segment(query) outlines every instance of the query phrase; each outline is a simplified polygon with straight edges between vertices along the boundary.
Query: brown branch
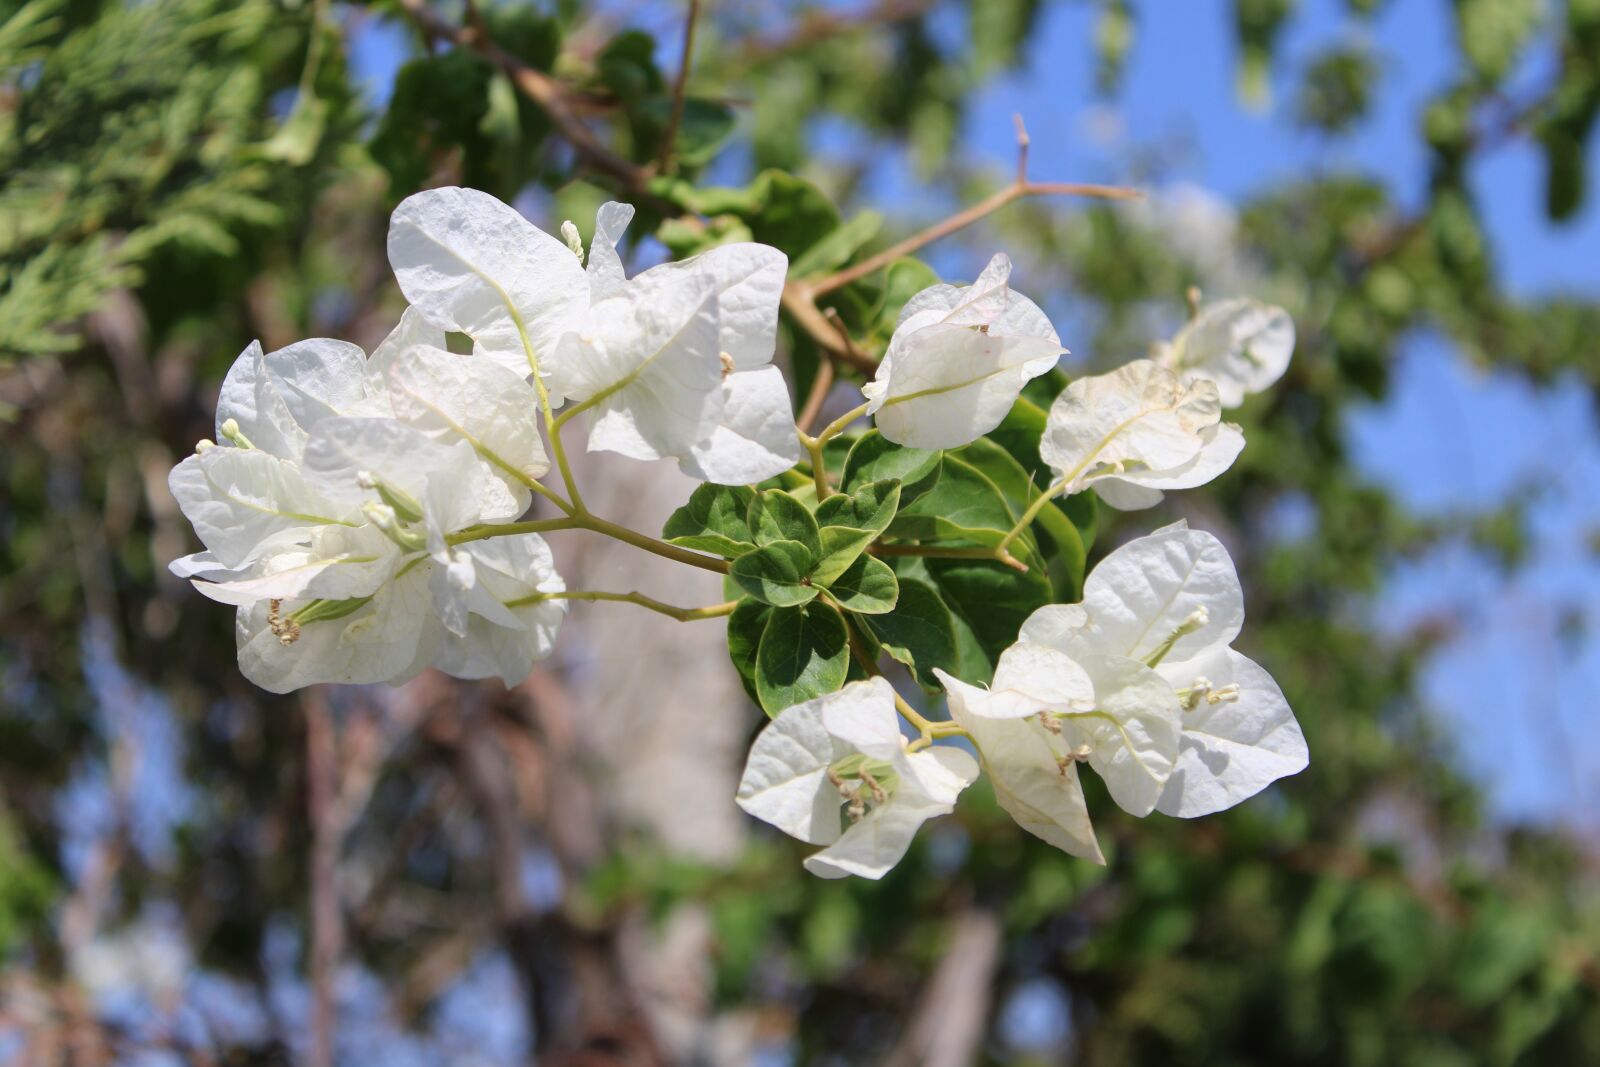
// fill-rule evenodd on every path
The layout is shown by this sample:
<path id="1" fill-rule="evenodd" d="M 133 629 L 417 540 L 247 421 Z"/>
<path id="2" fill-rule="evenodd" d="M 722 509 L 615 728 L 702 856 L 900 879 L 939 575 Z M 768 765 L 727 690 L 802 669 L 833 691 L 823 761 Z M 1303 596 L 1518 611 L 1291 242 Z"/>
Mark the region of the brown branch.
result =
<path id="1" fill-rule="evenodd" d="M 933 0 L 880 0 L 856 12 L 840 12 L 819 8 L 806 10 L 797 21 L 794 30 L 785 36 L 753 40 L 739 49 L 738 70 L 848 34 L 875 29 L 920 17 L 933 8 Z"/>
<path id="2" fill-rule="evenodd" d="M 685 107 L 687 83 L 691 67 L 695 30 L 700 8 L 699 0 L 690 0 L 685 26 L 680 62 L 673 88 L 672 106 L 668 125 L 664 134 L 657 165 L 658 170 L 666 171 L 673 156 L 676 138 L 680 129 Z"/>
<path id="3" fill-rule="evenodd" d="M 577 116 L 568 101 L 565 88 L 554 78 L 525 64 L 496 45 L 480 27 L 455 27 L 436 15 L 423 0 L 399 0 L 400 5 L 421 31 L 429 38 L 473 50 L 505 73 L 515 87 L 546 113 L 552 124 L 578 155 L 595 168 L 622 182 L 630 192 L 641 193 L 645 191 L 651 174 L 604 146 Z"/>
<path id="4" fill-rule="evenodd" d="M 820 415 L 835 378 L 834 364 L 831 358 L 821 359 L 806 400 L 796 421 L 798 430 L 808 433 Z"/>
<path id="5" fill-rule="evenodd" d="M 869 377 L 875 373 L 878 361 L 851 345 L 846 345 L 841 341 L 832 325 L 816 304 L 813 293 L 804 282 L 791 280 L 785 283 L 782 298 L 782 307 L 811 338 L 820 347 L 836 361 L 850 366 Z"/>
<path id="6" fill-rule="evenodd" d="M 1016 200 L 1036 196 L 1059 195 L 1121 200 L 1139 199 L 1144 195 L 1138 191 L 1124 187 L 1090 183 L 1050 182 L 1034 182 L 1023 179 L 1010 184 L 981 201 L 912 235 L 863 261 L 829 276 L 807 283 L 812 298 L 824 295 L 878 271 L 896 260 L 978 221 Z"/>

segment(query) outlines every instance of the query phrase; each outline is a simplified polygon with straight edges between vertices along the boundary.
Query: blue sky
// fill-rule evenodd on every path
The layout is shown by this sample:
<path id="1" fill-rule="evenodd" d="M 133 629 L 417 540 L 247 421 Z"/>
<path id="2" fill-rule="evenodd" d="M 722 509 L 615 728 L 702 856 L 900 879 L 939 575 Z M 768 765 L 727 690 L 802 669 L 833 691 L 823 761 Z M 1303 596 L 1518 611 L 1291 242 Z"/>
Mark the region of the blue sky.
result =
<path id="1" fill-rule="evenodd" d="M 1422 619 L 1449 619 L 1459 634 L 1428 666 L 1424 690 L 1501 817 L 1562 818 L 1600 807 L 1600 734 L 1589 725 L 1588 694 L 1600 677 L 1600 641 L 1571 638 L 1573 617 L 1600 631 L 1600 563 L 1586 541 L 1600 526 L 1600 439 L 1586 391 L 1574 381 L 1545 389 L 1467 366 L 1438 337 L 1422 336 L 1406 347 L 1389 401 L 1352 417 L 1353 450 L 1364 470 L 1421 514 L 1440 515 L 1497 503 L 1518 486 L 1537 484 L 1534 561 L 1509 580 L 1458 547 L 1397 567 L 1373 614 L 1383 631 L 1397 636 Z M 1080 2 L 1048 5 L 1023 67 L 996 80 L 981 93 L 960 139 L 962 152 L 1009 169 L 1015 153 L 1011 114 L 1024 114 L 1033 138 L 1031 173 L 1039 178 L 1120 180 L 1129 147 L 1154 142 L 1184 147 L 1163 159 L 1168 179 L 1193 183 L 1233 201 L 1298 176 L 1329 170 L 1356 170 L 1382 177 L 1402 203 L 1417 203 L 1426 190 L 1427 160 L 1416 130 L 1424 104 L 1454 69 L 1455 40 L 1446 0 L 1391 0 L 1371 24 L 1349 17 L 1344 0 L 1302 0 L 1284 35 L 1271 108 L 1245 109 L 1237 95 L 1229 0 L 1147 0 L 1121 94 L 1112 106 L 1094 98 L 1091 47 L 1096 5 Z M 1554 228 L 1543 218 L 1543 161 L 1525 142 L 1511 142 L 1486 157 L 1471 174 L 1500 269 L 1512 291 L 1525 296 L 1600 292 L 1600 209 L 1593 203 L 1573 222 Z M 1355 41 L 1373 42 L 1383 75 L 1375 112 L 1353 135 L 1333 142 L 1295 130 L 1286 110 L 1295 88 L 1285 72 L 1326 46 Z M 383 97 L 408 37 L 393 23 L 369 21 L 356 39 L 353 60 L 377 99 Z M 902 153 L 886 152 L 868 187 L 874 200 L 912 211 L 926 205 Z M 651 26 L 670 25 L 673 5 L 639 4 L 635 16 Z M 1533 61 L 1517 72 L 1516 84 L 1536 90 L 1550 74 Z M 1591 144 L 1592 167 L 1600 173 L 1600 145 Z M 962 33 L 956 20 L 940 30 Z"/>

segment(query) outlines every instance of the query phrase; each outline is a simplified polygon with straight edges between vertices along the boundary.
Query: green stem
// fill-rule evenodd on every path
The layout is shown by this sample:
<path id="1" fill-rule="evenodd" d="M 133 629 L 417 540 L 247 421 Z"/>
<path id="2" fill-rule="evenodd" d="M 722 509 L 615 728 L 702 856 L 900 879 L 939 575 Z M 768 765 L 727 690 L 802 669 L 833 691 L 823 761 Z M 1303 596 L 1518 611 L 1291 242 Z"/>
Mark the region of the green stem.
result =
<path id="1" fill-rule="evenodd" d="M 802 431 L 797 431 L 800 442 L 810 455 L 812 478 L 819 502 L 832 494 L 826 472 L 823 441 Z"/>
<path id="2" fill-rule="evenodd" d="M 579 522 L 572 517 L 558 518 L 499 524 L 480 524 L 468 527 L 446 536 L 446 541 L 453 545 L 496 537 L 580 528 Z"/>
<path id="3" fill-rule="evenodd" d="M 1005 550 L 1034 520 L 1043 509 L 1048 506 L 1055 495 L 1062 491 L 1077 474 L 1076 470 L 1051 485 L 1032 502 L 1015 525 L 1002 539 L 994 549 L 994 555 L 1011 565 L 1021 566 Z"/>
<path id="4" fill-rule="evenodd" d="M 506 607 L 514 607 L 556 600 L 577 600 L 593 602 L 621 602 L 632 603 L 680 621 L 691 621 L 724 617 L 731 614 L 737 606 L 738 600 L 699 608 L 682 608 L 659 601 L 638 592 L 618 593 L 598 591 L 564 591 L 533 594 L 507 602 Z"/>
<path id="5" fill-rule="evenodd" d="M 723 559 L 681 548 L 637 532 L 589 513 L 583 513 L 573 518 L 577 527 L 606 535 L 657 555 L 706 570 L 726 574 L 731 566 Z"/>
<path id="6" fill-rule="evenodd" d="M 1028 570 L 1027 566 L 1008 552 L 998 548 L 950 548 L 933 545 L 907 544 L 874 544 L 868 551 L 877 556 L 909 556 L 929 558 L 970 559 L 996 560 L 1024 573 Z"/>

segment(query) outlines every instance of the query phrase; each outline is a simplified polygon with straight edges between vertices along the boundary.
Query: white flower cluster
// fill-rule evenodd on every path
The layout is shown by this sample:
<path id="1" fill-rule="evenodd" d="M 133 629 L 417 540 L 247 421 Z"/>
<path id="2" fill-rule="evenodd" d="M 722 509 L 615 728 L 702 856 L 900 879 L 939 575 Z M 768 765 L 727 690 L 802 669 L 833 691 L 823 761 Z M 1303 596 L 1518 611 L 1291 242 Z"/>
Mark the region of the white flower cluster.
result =
<path id="1" fill-rule="evenodd" d="M 973 686 L 937 669 L 955 722 L 976 747 L 1000 803 L 1023 828 L 1073 855 L 1104 863 L 1078 779 L 1078 764 L 1086 763 L 1101 777 L 1115 802 L 1131 813 L 1196 817 L 1231 807 L 1309 762 L 1303 734 L 1278 686 L 1261 667 L 1229 647 L 1243 625 L 1243 600 L 1232 562 L 1219 540 L 1179 523 L 1131 542 L 1106 557 L 1086 580 L 1082 603 L 1042 607 L 1025 622 L 1017 642 L 1002 654 L 991 687 Z M 922 821 L 952 811 L 957 794 L 978 775 L 966 752 L 950 746 L 923 747 L 902 737 L 895 721 L 893 692 L 879 680 L 848 684 L 843 690 L 785 710 L 757 739 L 738 791 L 740 806 L 802 840 L 829 846 L 806 861 L 814 874 L 879 877 L 899 861 Z M 840 834 L 841 806 L 854 823 Z"/>
<path id="2" fill-rule="evenodd" d="M 730 244 L 626 278 L 616 246 L 634 211 L 614 202 L 601 207 L 587 257 L 570 222 L 559 241 L 489 195 L 453 187 L 413 195 L 393 213 L 387 251 L 409 308 L 373 354 L 340 340 L 308 340 L 268 354 L 253 343 L 228 372 L 217 406 L 217 441 L 204 441 L 171 472 L 170 488 L 206 548 L 171 565 L 211 599 L 236 606 L 240 667 L 254 683 L 279 693 L 320 682 L 401 682 L 431 665 L 456 676 L 518 682 L 551 650 L 569 598 L 646 599 L 567 590 L 537 529 L 588 527 L 682 558 L 684 551 L 593 518 L 583 507 L 561 446 L 561 427 L 580 413 L 588 417 L 588 447 L 644 460 L 669 459 L 702 481 L 743 487 L 792 472 L 806 448 L 818 464 L 828 436 L 865 413 L 889 442 L 919 449 L 960 448 L 997 428 L 1031 380 L 1051 370 L 1065 349 L 1039 306 L 1010 289 L 1010 260 L 997 254 L 972 286 L 934 285 L 909 299 L 862 406 L 813 439 L 796 426 L 788 385 L 772 362 L 787 265 L 783 253 L 757 243 Z M 754 744 L 737 799 L 746 810 L 823 849 L 806 862 L 819 875 L 879 877 L 900 859 L 923 821 L 948 811 L 984 765 L 1002 804 L 1024 828 L 1078 856 L 1101 859 L 1077 775 L 1086 762 L 1128 812 L 1196 816 L 1231 806 L 1306 764 L 1305 741 L 1280 691 L 1264 670 L 1229 647 L 1244 618 L 1233 563 L 1217 539 L 1177 524 L 1121 547 L 1088 575 L 1081 604 L 1044 606 L 1027 621 L 985 689 L 939 671 L 954 721 L 928 724 L 878 677 L 782 709 Z M 1056 478 L 994 552 L 995 560 L 1052 498 L 1093 489 L 1113 508 L 1149 508 L 1168 490 L 1200 486 L 1229 468 L 1244 439 L 1220 414 L 1283 375 L 1294 345 L 1293 324 L 1282 310 L 1236 299 L 1207 307 L 1148 359 L 1068 384 L 1048 412 L 1039 453 Z M 858 516 L 855 497 L 830 496 L 825 471 L 816 470 L 817 501 L 740 489 L 725 500 L 784 500 L 795 515 L 725 515 L 698 547 L 735 546 L 733 576 L 764 547 L 792 546 L 814 570 L 784 574 L 799 596 L 766 603 L 795 611 L 827 589 L 826 611 L 892 611 L 899 585 L 881 559 L 860 566 L 878 579 L 873 597 L 845 597 L 840 573 L 891 525 L 901 490 L 896 480 Z M 551 498 L 567 518 L 519 523 L 537 493 Z M 551 450 L 571 501 L 544 486 Z M 666 609 L 681 618 L 728 615 L 734 604 L 696 611 Z M 470 355 L 449 351 L 450 334 L 470 339 Z M 934 740 L 966 737 L 978 755 Z M 919 725 L 920 737 L 903 737 L 900 717 Z M 814 546 L 783 540 L 809 528 Z"/>
<path id="3" fill-rule="evenodd" d="M 790 468 L 800 456 L 786 383 L 771 362 L 786 258 L 766 245 L 733 244 L 626 279 L 615 246 L 633 210 L 617 203 L 602 207 L 586 268 L 569 248 L 487 193 L 451 188 L 416 194 L 396 208 L 389 236 L 389 257 L 410 306 L 389 338 L 370 357 L 349 343 L 318 338 L 268 354 L 252 344 L 229 371 L 217 407 L 217 442 L 204 442 L 171 473 L 170 488 L 207 550 L 172 565 L 209 597 L 237 606 L 241 668 L 261 687 L 280 693 L 318 682 L 400 682 L 431 665 L 463 678 L 498 676 L 514 685 L 550 650 L 565 607 L 548 546 L 535 532 L 481 539 L 461 536 L 471 528 L 514 521 L 528 509 L 536 482 L 549 468 L 538 418 L 563 402 L 591 416 L 589 446 L 644 459 L 671 457 L 697 478 L 732 484 L 760 481 Z M 472 355 L 446 350 L 447 331 L 471 337 Z"/>

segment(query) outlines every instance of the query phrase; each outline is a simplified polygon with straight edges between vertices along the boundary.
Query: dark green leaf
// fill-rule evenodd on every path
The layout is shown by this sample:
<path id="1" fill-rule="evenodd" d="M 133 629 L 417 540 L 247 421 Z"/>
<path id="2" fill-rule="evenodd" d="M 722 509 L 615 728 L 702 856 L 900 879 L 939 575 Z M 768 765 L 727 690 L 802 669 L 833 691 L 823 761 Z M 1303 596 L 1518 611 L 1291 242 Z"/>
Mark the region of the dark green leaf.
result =
<path id="1" fill-rule="evenodd" d="M 759 546 L 782 540 L 795 541 L 804 545 L 814 560 L 822 554 L 818 523 L 806 505 L 793 494 L 779 489 L 768 489 L 754 495 L 749 505 L 748 524 Z"/>
<path id="2" fill-rule="evenodd" d="M 672 543 L 734 559 L 754 548 L 756 539 L 750 528 L 748 518 L 756 493 L 747 487 L 734 487 L 706 483 L 697 487 L 688 501 L 670 516 L 663 528 L 663 537 Z"/>
<path id="3" fill-rule="evenodd" d="M 950 454 L 943 457 L 941 474 L 934 489 L 901 510 L 887 531 L 893 538 L 925 542 L 938 541 L 989 546 L 997 545 L 1014 525 L 1015 518 L 999 488 L 986 476 L 969 463 Z"/>
<path id="4" fill-rule="evenodd" d="M 743 686 L 753 702 L 760 703 L 755 683 L 757 653 L 769 616 L 776 609 L 752 598 L 746 598 L 741 600 L 728 620 L 727 636 L 730 659 L 738 672 Z"/>
<path id="5" fill-rule="evenodd" d="M 938 681 L 931 672 L 935 666 L 949 671 L 957 668 L 955 641 L 951 613 L 934 588 L 922 582 L 908 579 L 900 581 L 896 610 L 891 613 L 864 617 L 861 621 L 890 656 L 910 668 L 919 683 L 931 692 L 939 689 Z"/>
<path id="6" fill-rule="evenodd" d="M 1003 650 L 1015 642 L 1022 623 L 1037 609 L 1055 600 L 1054 587 L 1042 567 L 1032 566 L 1026 574 L 995 561 L 930 558 L 924 561 L 934 585 L 944 600 L 971 632 L 992 667 Z"/>
<path id="7" fill-rule="evenodd" d="M 863 484 L 853 491 L 836 493 L 825 500 L 818 507 L 815 516 L 821 527 L 822 550 L 813 574 L 817 581 L 826 584 L 845 571 L 886 528 L 895 515 L 899 501 L 899 482 L 891 479 Z"/>
<path id="8" fill-rule="evenodd" d="M 790 268 L 790 277 L 803 278 L 832 271 L 844 265 L 858 249 L 875 237 L 882 224 L 882 216 L 873 211 L 863 211 L 829 233 L 810 247 L 805 253 L 792 261 Z"/>
<path id="9" fill-rule="evenodd" d="M 771 611 L 757 654 L 755 682 L 759 703 L 773 717 L 790 705 L 835 691 L 843 685 L 847 675 L 850 655 L 844 620 L 834 608 L 819 602 Z"/>
<path id="10" fill-rule="evenodd" d="M 886 441 L 877 430 L 869 430 L 856 440 L 845 459 L 841 479 L 841 486 L 848 491 L 871 482 L 893 479 L 901 483 L 898 506 L 904 508 L 933 488 L 940 477 L 941 453 L 904 447 Z"/>
<path id="11" fill-rule="evenodd" d="M 1019 515 L 1035 501 L 1042 490 L 1017 459 L 995 442 L 981 438 L 971 444 L 951 453 L 970 463 L 995 483 L 1005 496 L 1012 512 Z M 1075 599 L 1081 589 L 1086 561 L 1086 547 L 1079 531 L 1063 510 L 1053 504 L 1041 509 L 1034 521 L 1047 537 L 1040 547 L 1047 559 L 1060 559 L 1061 595 L 1067 599 Z"/>
<path id="12" fill-rule="evenodd" d="M 882 561 L 870 555 L 859 555 L 854 562 L 828 586 L 829 592 L 844 610 L 865 614 L 881 614 L 894 610 L 898 596 L 898 582 L 892 569 Z"/>
<path id="13" fill-rule="evenodd" d="M 809 572 L 815 557 L 804 544 L 780 539 L 735 559 L 730 571 L 731 578 L 747 593 L 766 603 L 778 606 L 791 606 L 805 603 L 817 595 L 818 589 L 810 583 Z"/>

